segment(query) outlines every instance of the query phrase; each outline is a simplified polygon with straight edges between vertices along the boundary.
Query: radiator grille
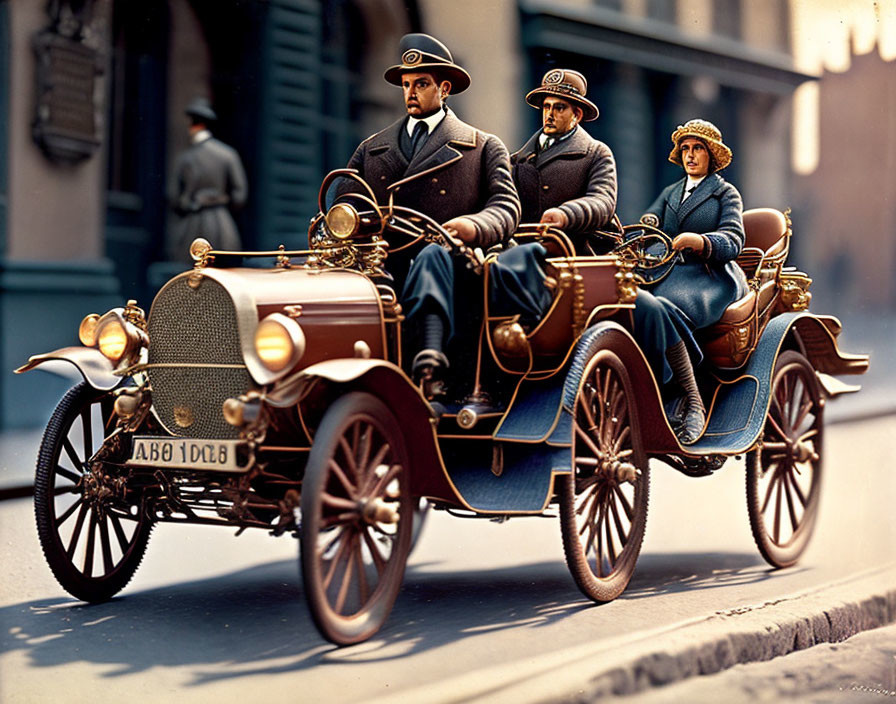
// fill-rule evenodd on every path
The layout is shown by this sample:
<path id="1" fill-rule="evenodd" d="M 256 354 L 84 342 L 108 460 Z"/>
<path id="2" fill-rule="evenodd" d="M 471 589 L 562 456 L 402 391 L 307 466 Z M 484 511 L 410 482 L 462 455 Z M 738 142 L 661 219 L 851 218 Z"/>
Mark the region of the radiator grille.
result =
<path id="1" fill-rule="evenodd" d="M 232 299 L 218 282 L 206 277 L 195 290 L 187 284 L 187 277 L 180 277 L 168 283 L 155 298 L 148 323 L 149 347 L 148 364 L 179 365 L 172 367 L 150 367 L 148 371 L 154 408 L 159 418 L 169 431 L 177 436 L 200 438 L 234 438 L 239 431 L 224 420 L 221 409 L 224 400 L 244 393 L 255 386 L 243 362 L 239 337 L 236 312 Z M 233 367 L 208 367 L 212 365 L 237 365 Z"/>

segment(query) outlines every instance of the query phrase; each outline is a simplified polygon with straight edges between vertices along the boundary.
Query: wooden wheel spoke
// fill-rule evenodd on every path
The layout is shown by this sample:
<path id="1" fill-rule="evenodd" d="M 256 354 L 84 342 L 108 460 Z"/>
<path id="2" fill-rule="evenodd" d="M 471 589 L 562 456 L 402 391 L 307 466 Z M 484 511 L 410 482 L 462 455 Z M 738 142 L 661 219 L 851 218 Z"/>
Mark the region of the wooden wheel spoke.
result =
<path id="1" fill-rule="evenodd" d="M 55 470 L 55 474 L 64 477 L 69 480 L 75 485 L 79 485 L 82 475 L 78 475 L 71 471 L 57 464 Z"/>
<path id="2" fill-rule="evenodd" d="M 389 484 L 401 474 L 403 467 L 398 464 L 392 464 L 382 476 L 377 479 L 376 483 L 367 495 L 370 497 L 379 497 L 384 493 Z"/>
<path id="3" fill-rule="evenodd" d="M 605 453 L 596 445 L 594 441 L 577 423 L 575 429 L 577 434 L 596 457 L 603 458 Z"/>
<path id="4" fill-rule="evenodd" d="M 362 535 L 370 553 L 377 571 L 378 575 L 382 575 L 386 563 L 384 558 L 380 552 L 379 547 L 374 539 L 367 530 L 362 530 Z"/>
<path id="5" fill-rule="evenodd" d="M 113 527 L 113 530 L 119 543 L 120 548 L 123 554 L 126 554 L 129 542 L 119 519 L 116 515 L 110 513 L 109 517 Z"/>
<path id="6" fill-rule="evenodd" d="M 97 515 L 95 510 L 91 510 L 84 556 L 83 569 L 83 574 L 88 577 L 92 576 L 93 569 L 95 542 L 95 538 L 97 522 Z"/>
<path id="7" fill-rule="evenodd" d="M 597 571 L 597 575 L 600 577 L 604 577 L 603 570 L 603 524 L 605 517 L 605 506 L 601 501 L 595 528 L 597 539 L 596 551 L 595 555 Z"/>
<path id="8" fill-rule="evenodd" d="M 342 485 L 347 495 L 353 499 L 357 499 L 357 489 L 356 487 L 347 476 L 340 465 L 331 457 L 328 464 L 329 469 L 336 477 Z"/>
<path id="9" fill-rule="evenodd" d="M 363 558 L 360 540 L 355 553 L 356 559 L 356 567 L 358 574 L 359 596 L 361 608 L 366 603 L 370 596 L 370 591 Z"/>
<path id="10" fill-rule="evenodd" d="M 372 425 L 366 424 L 360 437 L 360 444 L 358 448 L 357 466 L 361 474 L 359 477 L 359 485 L 368 481 L 368 477 L 371 472 L 371 467 L 369 464 L 370 453 L 374 430 Z"/>
<path id="11" fill-rule="evenodd" d="M 112 555 L 109 531 L 107 518 L 100 518 L 98 522 L 100 537 L 100 547 L 104 566 L 105 574 L 111 573 L 114 569 L 114 563 Z"/>
<path id="12" fill-rule="evenodd" d="M 625 456 L 631 455 L 632 451 L 630 449 L 625 451 L 621 450 L 623 443 L 630 439 L 631 429 L 630 425 L 626 424 L 613 443 L 612 448 L 612 453 L 616 455 L 617 459 L 621 459 Z"/>
<path id="13" fill-rule="evenodd" d="M 774 489 L 778 480 L 777 474 L 775 472 L 772 476 L 769 482 L 762 505 L 759 512 L 764 514 L 767 508 L 771 498 Z"/>
<path id="14" fill-rule="evenodd" d="M 590 430 L 592 430 L 598 426 L 599 421 L 595 416 L 593 410 L 594 407 L 593 392 L 590 398 L 580 398 L 578 406 L 581 410 L 585 417 L 585 426 Z"/>
<path id="15" fill-rule="evenodd" d="M 356 519 L 358 515 L 356 511 L 351 512 L 345 512 L 334 515 L 325 516 L 321 518 L 321 529 L 327 529 L 339 525 L 344 525 Z"/>
<path id="16" fill-rule="evenodd" d="M 792 532 L 795 532 L 799 524 L 796 513 L 792 492 L 790 478 L 791 478 L 790 473 L 787 473 L 783 482 L 782 483 L 787 505 L 789 517 L 791 522 Z"/>
<path id="17" fill-rule="evenodd" d="M 344 436 L 339 438 L 339 446 L 342 451 L 343 456 L 345 460 L 346 469 L 350 472 L 354 479 L 354 484 L 359 484 L 362 478 L 361 477 L 356 463 L 354 450 L 347 440 Z"/>
<path id="18" fill-rule="evenodd" d="M 785 439 L 790 437 L 790 433 L 785 431 L 779 423 L 772 413 L 768 413 L 767 419 L 771 426 L 781 439 Z"/>
<path id="19" fill-rule="evenodd" d="M 81 411 L 82 432 L 83 436 L 84 458 L 86 462 L 93 454 L 92 423 L 91 413 L 92 405 L 88 405 Z"/>
<path id="20" fill-rule="evenodd" d="M 633 519 L 633 508 L 631 504 L 620 487 L 617 484 L 614 488 L 614 492 L 618 498 L 626 515 L 627 519 L 631 522 Z"/>
<path id="21" fill-rule="evenodd" d="M 84 467 L 84 462 L 78 455 L 69 438 L 65 437 L 63 440 L 63 447 L 68 455 L 74 466 L 74 468 L 81 470 L 83 473 Z"/>
<path id="22" fill-rule="evenodd" d="M 340 497 L 333 496 L 327 492 L 322 492 L 321 497 L 322 502 L 329 507 L 339 509 L 346 511 L 353 511 L 357 513 L 357 503 L 354 501 Z"/>
<path id="23" fill-rule="evenodd" d="M 327 552 L 338 542 L 335 553 L 329 561 L 326 573 L 322 582 L 324 590 L 328 589 L 333 579 L 337 568 L 344 558 L 350 538 L 349 531 L 345 526 L 339 529 L 338 534 L 318 553 L 323 562 L 323 555 Z"/>
<path id="24" fill-rule="evenodd" d="M 70 561 L 73 559 L 74 553 L 82 531 L 85 518 L 90 509 L 85 503 L 81 502 L 80 508 L 67 550 L 67 555 Z"/>
<path id="25" fill-rule="evenodd" d="M 354 534 L 345 542 L 349 545 L 348 550 L 352 553 L 344 560 L 345 566 L 340 586 L 334 604 L 334 609 L 337 613 L 341 613 L 345 605 L 351 583 L 352 583 L 353 570 L 355 563 L 355 557 L 354 553 L 356 549 L 357 536 Z"/>
<path id="26" fill-rule="evenodd" d="M 774 542 L 779 543 L 780 541 L 780 530 L 782 501 L 782 482 L 778 476 L 775 508 L 773 528 L 773 536 Z"/>
<path id="27" fill-rule="evenodd" d="M 620 547 L 624 548 L 624 546 L 627 540 L 628 536 L 623 526 L 615 500 L 615 491 L 614 495 L 609 497 L 610 506 L 618 536 L 620 540 Z"/>
<path id="28" fill-rule="evenodd" d="M 814 407 L 814 402 L 810 395 L 806 392 L 806 398 L 801 406 L 793 423 L 792 427 L 795 432 L 798 432 L 800 428 L 806 419 L 810 410 Z"/>
<path id="29" fill-rule="evenodd" d="M 795 476 L 790 475 L 791 484 L 796 495 L 803 507 L 807 507 L 807 498 L 805 494 L 797 481 Z"/>
<path id="30" fill-rule="evenodd" d="M 54 524 L 57 529 L 83 504 L 83 497 L 77 497 L 79 498 L 70 505 L 61 515 L 57 517 Z"/>
<path id="31" fill-rule="evenodd" d="M 812 428 L 798 437 L 799 442 L 806 442 L 806 441 L 815 437 L 819 435 L 819 432 L 817 428 Z"/>
<path id="32" fill-rule="evenodd" d="M 617 559 L 617 554 L 615 548 L 615 544 L 613 539 L 609 512 L 605 508 L 604 513 L 605 513 L 604 522 L 607 543 L 608 557 L 608 564 L 609 570 L 608 574 L 612 571 Z M 612 507 L 612 502 L 610 504 Z"/>

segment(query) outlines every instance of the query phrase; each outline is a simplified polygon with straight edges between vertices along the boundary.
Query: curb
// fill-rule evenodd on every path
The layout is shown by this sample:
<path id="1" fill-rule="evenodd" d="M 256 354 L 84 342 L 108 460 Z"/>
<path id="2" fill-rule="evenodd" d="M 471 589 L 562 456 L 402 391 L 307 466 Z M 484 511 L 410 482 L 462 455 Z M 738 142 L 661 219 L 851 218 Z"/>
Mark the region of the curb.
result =
<path id="1" fill-rule="evenodd" d="M 496 704 L 530 702 L 592 702 L 604 697 L 634 694 L 699 675 L 712 674 L 739 664 L 763 661 L 820 644 L 842 641 L 857 633 L 896 622 L 896 563 L 832 583 L 767 602 L 719 612 L 662 628 L 536 655 L 531 659 L 495 665 L 374 700 L 369 704 L 397 704 L 425 702 L 486 702 Z"/>

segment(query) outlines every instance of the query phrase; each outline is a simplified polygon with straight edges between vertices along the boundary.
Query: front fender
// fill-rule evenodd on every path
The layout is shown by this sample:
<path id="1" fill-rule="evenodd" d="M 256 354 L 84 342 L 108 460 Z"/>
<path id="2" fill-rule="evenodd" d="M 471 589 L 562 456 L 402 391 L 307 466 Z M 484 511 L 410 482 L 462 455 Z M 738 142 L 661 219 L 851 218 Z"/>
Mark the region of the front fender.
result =
<path id="1" fill-rule="evenodd" d="M 265 395 L 265 401 L 280 408 L 285 408 L 300 402 L 311 383 L 327 383 L 335 388 L 344 387 L 368 392 L 381 399 L 391 410 L 404 430 L 412 465 L 410 476 L 412 495 L 458 501 L 456 491 L 448 482 L 439 452 L 436 431 L 438 420 L 433 410 L 419 390 L 399 367 L 381 359 L 344 358 L 329 360 L 312 365 L 277 384 Z"/>
<path id="2" fill-rule="evenodd" d="M 62 361 L 70 363 L 76 367 L 88 385 L 100 391 L 108 391 L 116 387 L 122 382 L 122 378 L 114 374 L 114 368 L 111 362 L 96 349 L 92 348 L 72 346 L 63 348 L 47 353 L 31 356 L 26 364 L 15 370 L 16 374 L 25 373 L 49 361 Z"/>

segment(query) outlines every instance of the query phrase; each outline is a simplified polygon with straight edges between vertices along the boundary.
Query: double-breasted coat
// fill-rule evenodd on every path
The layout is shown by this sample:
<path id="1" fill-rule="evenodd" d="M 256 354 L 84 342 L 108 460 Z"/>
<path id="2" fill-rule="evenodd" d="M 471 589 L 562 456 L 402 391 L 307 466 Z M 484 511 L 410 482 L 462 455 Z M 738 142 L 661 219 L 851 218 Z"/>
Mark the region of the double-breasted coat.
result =
<path id="1" fill-rule="evenodd" d="M 180 217 L 174 227 L 172 258 L 189 262 L 188 247 L 197 236 L 207 239 L 215 249 L 239 250 L 241 246 L 238 230 L 230 211 L 244 206 L 248 193 L 247 180 L 239 155 L 234 149 L 211 136 L 199 139 L 178 156 L 169 182 L 168 195 L 172 208 Z"/>
<path id="2" fill-rule="evenodd" d="M 508 239 L 515 229 L 520 217 L 520 202 L 511 176 L 508 151 L 501 140 L 461 121 L 451 110 L 446 108 L 446 114 L 429 136 L 418 153 L 409 160 L 400 149 L 400 131 L 404 129 L 407 118 L 403 118 L 362 142 L 349 161 L 348 167 L 357 169 L 372 188 L 380 204 L 388 203 L 389 188 L 397 186 L 394 203 L 421 211 L 441 224 L 458 216 L 468 216 L 476 225 L 477 239 L 474 245 L 486 248 Z"/>
<path id="3" fill-rule="evenodd" d="M 511 155 L 513 175 L 522 206 L 522 222 L 538 222 L 545 210 L 558 207 L 568 218 L 566 232 L 578 246 L 576 235 L 602 228 L 609 223 L 615 212 L 617 197 L 617 181 L 615 161 L 610 148 L 605 144 L 593 138 L 579 126 L 575 126 L 573 134 L 562 139 L 546 150 L 539 151 L 539 138 L 541 131 L 532 136 L 521 149 Z"/>
<path id="4" fill-rule="evenodd" d="M 692 333 L 718 321 L 728 306 L 747 293 L 745 276 L 735 261 L 743 248 L 745 236 L 743 226 L 741 197 L 737 189 L 717 174 L 711 174 L 704 178 L 687 199 L 681 202 L 687 182 L 685 178 L 665 188 L 645 213 L 659 218 L 658 227 L 671 238 L 685 232 L 700 234 L 704 240 L 704 250 L 698 254 L 688 251 L 681 252 L 679 260 L 664 279 L 651 287 L 639 291 L 634 314 L 636 335 L 660 380 L 667 383 L 673 376 L 665 356 L 665 350 L 680 340 L 684 340 L 694 360 L 699 362 L 702 355 Z"/>

